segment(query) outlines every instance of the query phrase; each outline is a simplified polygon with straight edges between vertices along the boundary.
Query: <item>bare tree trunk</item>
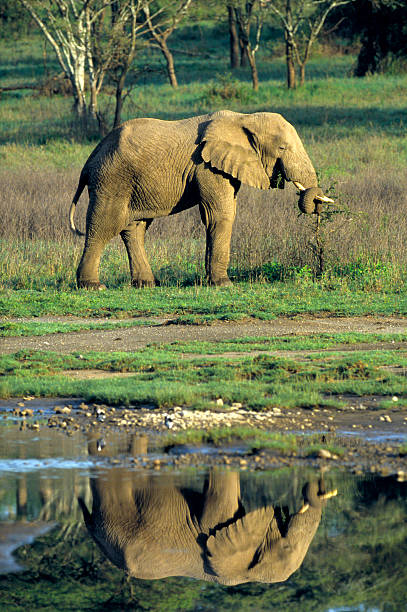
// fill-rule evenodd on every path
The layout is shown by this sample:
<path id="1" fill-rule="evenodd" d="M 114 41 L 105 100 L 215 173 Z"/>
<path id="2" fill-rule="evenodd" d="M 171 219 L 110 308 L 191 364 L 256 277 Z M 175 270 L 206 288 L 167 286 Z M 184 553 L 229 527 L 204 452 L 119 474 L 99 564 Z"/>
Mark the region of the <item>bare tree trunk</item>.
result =
<path id="1" fill-rule="evenodd" d="M 86 102 L 84 92 L 78 85 L 77 80 L 74 75 L 69 75 L 72 86 L 73 91 L 74 103 L 74 113 L 81 122 L 86 114 Z"/>
<path id="2" fill-rule="evenodd" d="M 167 73 L 170 83 L 173 88 L 177 88 L 178 84 L 176 76 L 173 56 L 167 45 L 165 40 L 160 40 L 159 45 L 162 52 L 165 58 L 167 66 Z"/>
<path id="3" fill-rule="evenodd" d="M 91 83 L 90 93 L 89 114 L 89 116 L 93 119 L 97 118 L 97 91 L 96 82 Z"/>
<path id="4" fill-rule="evenodd" d="M 239 38 L 240 56 L 240 66 L 243 67 L 247 67 L 248 64 L 248 60 L 247 49 L 244 44 L 241 38 Z"/>
<path id="5" fill-rule="evenodd" d="M 259 85 L 258 74 L 257 67 L 255 59 L 255 55 L 251 49 L 247 49 L 247 55 L 251 71 L 252 78 L 252 82 L 253 90 L 257 92 Z"/>
<path id="6" fill-rule="evenodd" d="M 288 33 L 286 31 L 285 35 L 286 41 L 286 55 L 287 77 L 287 85 L 290 90 L 296 87 L 296 77 L 294 55 L 294 46 L 292 42 Z"/>
<path id="7" fill-rule="evenodd" d="M 233 5 L 227 5 L 228 15 L 229 32 L 230 40 L 230 57 L 231 69 L 236 69 L 239 65 L 239 40 L 237 31 L 236 20 L 234 9 Z"/>
<path id="8" fill-rule="evenodd" d="M 116 99 L 115 112 L 113 125 L 113 129 L 119 126 L 121 122 L 121 114 L 123 106 L 123 89 L 127 73 L 123 72 L 120 77 L 117 83 L 116 87 L 116 91 L 115 95 Z"/>
<path id="9" fill-rule="evenodd" d="M 304 85 L 305 81 L 305 63 L 301 63 L 299 67 L 300 79 L 299 85 L 302 86 Z"/>
<path id="10" fill-rule="evenodd" d="M 178 86 L 175 71 L 173 56 L 167 45 L 166 41 L 178 25 L 182 18 L 184 18 L 190 5 L 192 0 L 182 0 L 179 3 L 171 22 L 166 28 L 153 21 L 150 12 L 149 3 L 144 3 L 142 9 L 146 18 L 146 23 L 152 37 L 161 50 L 165 58 L 167 65 L 167 72 L 170 83 L 172 87 L 177 88 Z"/>

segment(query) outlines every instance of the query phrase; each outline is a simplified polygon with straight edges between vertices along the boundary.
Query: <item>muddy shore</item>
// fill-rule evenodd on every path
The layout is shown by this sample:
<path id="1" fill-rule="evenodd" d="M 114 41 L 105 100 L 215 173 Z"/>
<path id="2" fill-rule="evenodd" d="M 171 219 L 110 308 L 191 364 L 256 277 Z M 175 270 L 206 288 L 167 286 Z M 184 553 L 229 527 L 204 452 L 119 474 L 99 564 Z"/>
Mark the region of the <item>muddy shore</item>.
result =
<path id="1" fill-rule="evenodd" d="M 370 471 L 385 475 L 396 474 L 399 480 L 407 480 L 407 456 L 399 451 L 407 435 L 407 418 L 405 411 L 397 409 L 382 411 L 369 407 L 366 399 L 355 398 L 348 409 L 340 411 L 331 409 L 313 410 L 300 409 L 283 411 L 279 409 L 259 413 L 238 407 L 216 406 L 206 411 L 191 411 L 184 407 L 176 407 L 166 411 L 150 407 L 138 408 L 114 407 L 98 404 L 85 404 L 80 400 L 20 399 L 9 401 L 1 400 L 0 407 L 3 417 L 20 429 L 33 429 L 39 433 L 53 427 L 62 436 L 85 435 L 87 440 L 99 444 L 101 453 L 108 455 L 112 447 L 112 441 L 123 435 L 137 442 L 130 455 L 126 450 L 111 457 L 111 461 L 158 470 L 166 467 L 226 465 L 243 469 L 265 470 L 284 465 L 305 464 L 316 467 L 340 466 L 356 473 Z M 272 434 L 292 434 L 295 438 L 295 450 L 256 447 L 249 441 L 237 439 L 218 446 L 208 443 L 198 446 L 177 442 L 175 433 L 191 429 L 209 431 L 214 428 L 231 428 L 246 426 Z M 369 398 L 373 405 L 376 398 Z M 327 450 L 333 447 L 338 450 Z"/>
<path id="2" fill-rule="evenodd" d="M 356 472 L 367 471 L 398 475 L 401 480 L 407 477 L 407 456 L 400 450 L 407 445 L 407 412 L 398 406 L 396 397 L 392 409 L 378 409 L 382 397 L 341 397 L 346 409 L 302 409 L 284 410 L 275 408 L 267 412 L 254 412 L 248 406 L 213 404 L 203 411 L 192 411 L 186 406 L 177 406 L 163 411 L 150 406 L 127 408 L 83 403 L 81 399 L 51 399 L 23 398 L 0 401 L 0 410 L 6 420 L 18 427 L 45 431 L 49 426 L 68 436 L 78 433 L 97 439 L 115 438 L 119 433 L 148 438 L 148 447 L 155 452 L 128 457 L 125 453 L 112 460 L 127 461 L 154 469 L 162 469 L 166 466 L 227 464 L 245 469 L 267 469 L 280 465 L 290 465 L 301 462 L 313 465 L 340 465 Z M 97 330 L 54 334 L 44 336 L 1 338 L 1 350 L 6 353 L 22 350 L 46 350 L 68 353 L 76 350 L 134 351 L 149 344 L 183 341 L 214 341 L 245 337 L 265 337 L 319 333 L 360 332 L 367 333 L 407 333 L 407 319 L 402 317 L 343 317 L 318 316 L 303 318 L 280 318 L 270 321 L 254 321 L 219 323 L 211 325 L 173 325 L 171 319 L 151 320 L 152 324 L 117 330 L 101 331 Z M 273 434 L 293 434 L 296 438 L 296 450 L 286 451 L 256 448 L 240 439 L 218 447 L 209 444 L 199 447 L 168 442 L 174 433 L 191 430 L 209 431 L 214 428 L 231 428 L 240 426 L 252 427 Z M 399 350 L 406 347 L 396 344 L 387 346 L 368 344 L 336 347 L 341 350 L 392 348 Z M 91 378 L 101 376 L 114 377 L 113 372 L 66 372 L 71 377 Z M 43 319 L 73 322 L 74 317 L 47 317 Z M 309 451 L 310 442 L 320 448 L 313 453 Z M 328 446 L 339 448 L 340 452 L 329 452 Z"/>

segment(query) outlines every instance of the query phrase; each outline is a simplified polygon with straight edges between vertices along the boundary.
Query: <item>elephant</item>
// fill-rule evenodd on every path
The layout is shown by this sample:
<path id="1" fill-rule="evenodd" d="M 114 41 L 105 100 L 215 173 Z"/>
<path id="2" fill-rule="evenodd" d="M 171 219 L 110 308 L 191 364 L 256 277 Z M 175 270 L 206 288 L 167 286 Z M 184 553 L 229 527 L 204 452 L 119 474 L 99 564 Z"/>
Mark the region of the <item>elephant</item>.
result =
<path id="1" fill-rule="evenodd" d="M 287 509 L 265 505 L 246 512 L 241 499 L 239 472 L 213 468 L 209 473 L 202 492 L 175 485 L 169 473 L 159 481 L 147 472 L 116 468 L 110 469 L 107 477 L 97 473 L 91 477 L 92 511 L 88 509 L 82 498 L 78 499 L 88 532 L 110 561 L 133 577 L 144 579 L 158 579 L 171 576 L 184 576 L 230 586 L 248 582 L 274 583 L 287 580 L 290 575 L 300 567 L 320 523 L 322 507 L 326 500 L 337 494 L 337 490 L 326 492 L 322 480 L 306 483 L 303 489 L 304 504 L 291 516 Z"/>
<path id="2" fill-rule="evenodd" d="M 299 208 L 302 212 L 311 213 L 318 212 L 322 202 L 333 202 L 319 188 L 314 167 L 294 127 L 279 114 L 267 112 L 246 114 L 223 110 L 208 114 L 174 121 L 145 118 L 129 120 L 110 132 L 95 148 L 84 165 L 70 209 L 69 215 L 71 230 L 78 235 L 85 235 L 76 228 L 74 220 L 75 207 L 84 189 L 88 185 L 89 199 L 86 223 L 85 247 L 77 270 L 77 284 L 79 288 L 98 289 L 106 288 L 99 282 L 99 267 L 102 251 L 109 240 L 120 234 L 126 248 L 130 265 L 131 283 L 134 287 L 155 286 L 155 280 L 145 252 L 144 241 L 146 231 L 154 218 L 171 215 L 198 205 L 202 221 L 206 229 L 206 253 L 205 258 L 206 280 L 213 285 L 230 285 L 227 269 L 229 263 L 231 234 L 236 211 L 236 199 L 241 183 L 263 190 L 279 187 L 283 188 L 286 181 L 291 181 L 300 192 Z"/>

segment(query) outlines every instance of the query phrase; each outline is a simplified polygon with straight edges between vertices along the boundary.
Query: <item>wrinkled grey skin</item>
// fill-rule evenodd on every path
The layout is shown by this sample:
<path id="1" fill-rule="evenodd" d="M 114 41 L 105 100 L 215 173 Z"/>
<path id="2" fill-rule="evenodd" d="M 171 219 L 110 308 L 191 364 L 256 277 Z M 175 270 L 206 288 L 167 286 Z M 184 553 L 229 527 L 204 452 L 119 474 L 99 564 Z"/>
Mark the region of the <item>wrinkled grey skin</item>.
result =
<path id="1" fill-rule="evenodd" d="M 144 248 L 144 234 L 154 218 L 170 215 L 197 205 L 206 229 L 206 273 L 208 282 L 215 285 L 230 284 L 227 269 L 229 261 L 231 233 L 236 210 L 236 199 L 241 183 L 264 190 L 274 187 L 284 187 L 285 180 L 301 184 L 303 211 L 315 213 L 315 206 L 322 193 L 318 190 L 307 193 L 308 188 L 317 188 L 317 178 L 314 168 L 294 127 L 279 114 L 267 113 L 242 114 L 229 111 L 219 111 L 214 113 L 178 121 L 166 121 L 154 119 L 134 119 L 126 122 L 106 136 L 91 154 L 82 171 L 70 212 L 71 229 L 77 233 L 73 219 L 75 206 L 85 186 L 89 189 L 89 204 L 87 214 L 85 247 L 77 272 L 78 287 L 102 289 L 99 279 L 100 258 L 106 243 L 118 234 L 122 237 L 128 253 L 132 284 L 137 287 L 154 285 L 155 281 Z"/>
<path id="2" fill-rule="evenodd" d="M 172 576 L 184 576 L 229 585 L 251 582 L 270 583 L 284 581 L 301 565 L 320 522 L 322 504 L 322 482 L 304 485 L 303 494 L 305 504 L 297 514 L 289 515 L 279 508 L 268 506 L 246 513 L 241 503 L 239 472 L 212 470 L 202 493 L 175 486 L 171 481 L 171 475 L 166 475 L 165 486 L 158 486 L 157 479 L 147 474 L 120 469 L 110 470 L 107 479 L 100 476 L 91 479 L 93 501 L 91 514 L 83 501 L 79 500 L 88 531 L 109 560 L 133 577 L 144 579 L 157 579 Z"/>

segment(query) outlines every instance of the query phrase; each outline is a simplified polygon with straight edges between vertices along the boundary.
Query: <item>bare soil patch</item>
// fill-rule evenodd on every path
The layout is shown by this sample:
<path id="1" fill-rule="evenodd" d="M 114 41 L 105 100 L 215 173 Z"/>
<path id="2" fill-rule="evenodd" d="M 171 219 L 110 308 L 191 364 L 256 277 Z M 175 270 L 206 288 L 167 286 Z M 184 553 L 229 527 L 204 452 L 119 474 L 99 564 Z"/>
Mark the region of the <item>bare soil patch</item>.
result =
<path id="1" fill-rule="evenodd" d="M 215 323 L 211 325 L 186 325 L 172 324 L 167 320 L 157 326 L 157 318 L 150 325 L 113 330 L 85 330 L 77 332 L 49 334 L 44 336 L 9 337 L 0 339 L 0 346 L 3 353 L 10 353 L 25 349 L 32 350 L 47 350 L 68 353 L 75 351 L 135 351 L 149 344 L 158 343 L 169 343 L 177 341 L 212 341 L 227 340 L 245 337 L 260 337 L 290 335 L 304 335 L 316 333 L 338 333 L 349 332 L 372 333 L 394 333 L 407 332 L 407 318 L 397 317 L 373 317 L 309 317 L 300 319 L 283 317 L 270 321 L 229 322 Z M 59 321 L 73 322 L 71 317 L 58 317 Z"/>

